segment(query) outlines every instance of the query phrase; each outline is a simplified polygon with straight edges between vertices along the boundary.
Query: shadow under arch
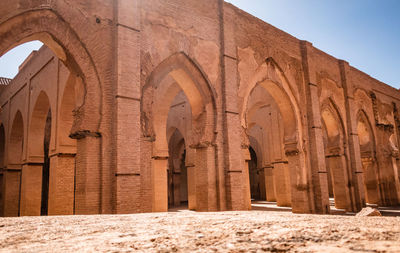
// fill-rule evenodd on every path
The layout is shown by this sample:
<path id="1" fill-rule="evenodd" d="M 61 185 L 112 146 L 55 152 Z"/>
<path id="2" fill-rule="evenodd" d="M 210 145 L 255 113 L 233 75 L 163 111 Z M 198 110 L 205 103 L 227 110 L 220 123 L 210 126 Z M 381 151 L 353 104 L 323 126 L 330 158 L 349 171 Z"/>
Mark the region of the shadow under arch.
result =
<path id="1" fill-rule="evenodd" d="M 282 117 L 284 131 L 284 150 L 287 157 L 291 177 L 290 178 L 291 199 L 293 212 L 300 213 L 310 213 L 315 212 L 315 204 L 312 195 L 312 190 L 309 186 L 309 181 L 311 181 L 311 175 L 307 170 L 304 151 L 303 153 L 302 121 L 299 107 L 293 92 L 285 75 L 281 69 L 272 58 L 268 58 L 257 70 L 248 84 L 243 96 L 243 106 L 240 114 L 242 127 L 246 130 L 249 126 L 248 117 L 249 109 L 249 99 L 254 89 L 258 86 L 263 87 L 269 94 L 275 102 Z"/>
<path id="2" fill-rule="evenodd" d="M 100 126 L 102 106 L 101 101 L 102 97 L 100 80 L 94 63 L 88 51 L 81 41 L 76 33 L 62 17 L 53 10 L 47 9 L 34 9 L 20 13 L 1 22 L 0 25 L 0 55 L 4 54 L 9 50 L 21 44 L 35 40 L 40 40 L 53 51 L 56 55 L 65 65 L 68 69 L 82 80 L 83 90 L 84 95 L 81 99 L 81 103 L 77 111 L 78 117 L 75 119 L 73 131 L 76 138 L 84 137 L 83 135 L 88 131 L 98 133 Z"/>
<path id="3" fill-rule="evenodd" d="M 151 159 L 153 175 L 157 175 L 152 181 L 152 194 L 153 198 L 152 207 L 152 211 L 167 211 L 168 206 L 167 197 L 165 193 L 166 185 L 166 171 L 168 159 L 167 125 L 168 113 L 172 102 L 181 90 L 186 97 L 191 109 L 191 134 L 185 142 L 186 146 L 196 150 L 194 162 L 196 167 L 196 206 L 196 210 L 209 211 L 217 209 L 216 189 L 215 174 L 215 151 L 212 145 L 215 138 L 214 130 L 216 127 L 216 105 L 213 91 L 207 79 L 199 67 L 184 53 L 180 52 L 172 55 L 160 63 L 152 72 L 148 78 L 145 85 L 142 90 L 141 112 L 142 116 L 141 126 L 143 135 L 152 141 L 152 159 Z M 189 149 L 188 153 L 192 153 Z M 200 174 L 204 175 L 200 178 Z"/>

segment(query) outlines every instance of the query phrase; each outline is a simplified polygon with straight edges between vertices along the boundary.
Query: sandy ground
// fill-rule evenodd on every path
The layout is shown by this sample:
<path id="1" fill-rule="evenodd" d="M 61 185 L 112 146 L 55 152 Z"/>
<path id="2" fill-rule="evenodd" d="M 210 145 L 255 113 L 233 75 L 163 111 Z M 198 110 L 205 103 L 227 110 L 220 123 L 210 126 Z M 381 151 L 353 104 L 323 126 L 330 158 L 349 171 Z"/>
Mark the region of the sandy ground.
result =
<path id="1" fill-rule="evenodd" d="M 151 252 L 271 252 L 400 252 L 400 217 L 363 217 L 328 215 L 323 216 L 315 215 L 298 215 L 285 212 L 269 212 L 263 211 L 208 213 L 197 213 L 189 211 L 161 213 L 126 215 L 42 217 L 0 218 L 0 252 L 130 252 L 134 251 Z"/>

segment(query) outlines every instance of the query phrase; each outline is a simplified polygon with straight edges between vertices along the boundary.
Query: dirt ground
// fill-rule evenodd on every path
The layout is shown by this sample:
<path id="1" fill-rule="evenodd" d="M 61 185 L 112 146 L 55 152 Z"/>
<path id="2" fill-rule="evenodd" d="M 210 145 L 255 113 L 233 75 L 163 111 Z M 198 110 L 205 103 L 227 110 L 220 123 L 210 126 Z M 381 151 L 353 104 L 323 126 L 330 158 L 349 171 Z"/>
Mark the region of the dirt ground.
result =
<path id="1" fill-rule="evenodd" d="M 151 252 L 271 252 L 400 252 L 400 217 L 363 217 L 328 215 L 323 216 L 315 215 L 299 215 L 286 212 L 261 211 L 241 212 L 199 213 L 188 211 L 178 212 L 126 215 L 45 217 L 0 218 L 0 252 L 130 252 L 134 251 Z"/>

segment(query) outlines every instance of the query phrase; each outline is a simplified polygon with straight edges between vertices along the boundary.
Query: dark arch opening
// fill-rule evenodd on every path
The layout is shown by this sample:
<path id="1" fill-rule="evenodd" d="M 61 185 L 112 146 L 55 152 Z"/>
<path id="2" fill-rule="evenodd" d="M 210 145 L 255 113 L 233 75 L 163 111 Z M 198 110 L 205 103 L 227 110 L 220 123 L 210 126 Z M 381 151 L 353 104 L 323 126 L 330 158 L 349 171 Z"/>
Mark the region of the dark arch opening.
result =
<path id="1" fill-rule="evenodd" d="M 51 125 L 52 123 L 51 110 L 49 110 L 46 119 L 45 128 L 44 130 L 43 149 L 44 156 L 42 174 L 42 189 L 41 210 L 41 215 L 48 215 L 48 205 L 49 191 L 50 169 L 50 160 L 49 153 L 51 134 Z"/>
<path id="2" fill-rule="evenodd" d="M 263 177 L 262 179 L 262 174 L 258 167 L 258 160 L 257 155 L 254 149 L 250 145 L 249 149 L 250 155 L 251 160 L 250 160 L 248 165 L 250 181 L 250 191 L 252 200 L 266 200 L 263 197 L 264 194 L 262 192 L 262 183 Z"/>

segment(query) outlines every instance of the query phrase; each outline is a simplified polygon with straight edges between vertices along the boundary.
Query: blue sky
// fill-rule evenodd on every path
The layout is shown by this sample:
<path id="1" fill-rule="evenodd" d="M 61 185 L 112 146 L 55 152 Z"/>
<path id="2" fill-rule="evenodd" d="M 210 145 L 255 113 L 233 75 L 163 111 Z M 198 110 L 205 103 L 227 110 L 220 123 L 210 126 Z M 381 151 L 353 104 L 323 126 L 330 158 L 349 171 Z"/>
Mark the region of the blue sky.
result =
<path id="1" fill-rule="evenodd" d="M 340 59 L 346 60 L 353 66 L 379 80 L 400 89 L 400 0 L 225 0 L 261 19 L 300 39 L 309 41 L 316 47 Z"/>
<path id="2" fill-rule="evenodd" d="M 377 79 L 397 88 L 400 88 L 400 0 L 225 0 L 257 17 L 283 30 L 300 39 L 312 42 L 314 46 L 340 59 L 346 60 L 353 66 L 363 71 Z M 18 67 L 31 51 L 40 48 L 41 44 L 36 41 L 16 48 L 0 58 L 0 76 L 14 77 L 18 70 Z"/>

